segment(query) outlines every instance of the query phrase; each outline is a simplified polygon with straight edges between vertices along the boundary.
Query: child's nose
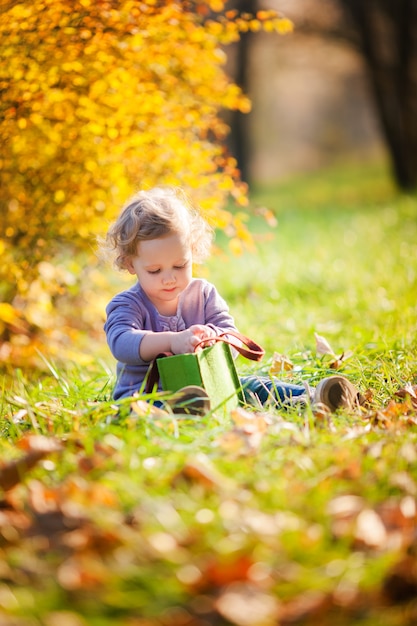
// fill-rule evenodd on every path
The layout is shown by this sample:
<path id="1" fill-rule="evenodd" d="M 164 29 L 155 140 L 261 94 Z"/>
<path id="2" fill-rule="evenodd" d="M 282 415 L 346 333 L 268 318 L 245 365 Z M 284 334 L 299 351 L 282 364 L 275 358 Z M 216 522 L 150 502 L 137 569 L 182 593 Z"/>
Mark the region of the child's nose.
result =
<path id="1" fill-rule="evenodd" d="M 163 278 L 163 282 L 166 284 L 171 284 L 169 283 L 175 282 L 175 273 L 171 271 L 167 271 L 169 272 L 166 272 Z"/>

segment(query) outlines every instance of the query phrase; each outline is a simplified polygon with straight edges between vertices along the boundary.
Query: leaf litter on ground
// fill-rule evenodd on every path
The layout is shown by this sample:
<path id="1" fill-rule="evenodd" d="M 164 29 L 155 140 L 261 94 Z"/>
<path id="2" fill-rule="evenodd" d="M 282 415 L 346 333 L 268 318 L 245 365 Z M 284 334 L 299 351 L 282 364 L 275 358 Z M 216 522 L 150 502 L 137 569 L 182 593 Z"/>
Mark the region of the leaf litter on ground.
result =
<path id="1" fill-rule="evenodd" d="M 396 626 L 410 626 L 416 617 L 417 574 L 415 565 L 417 513 L 416 385 L 401 383 L 384 402 L 377 402 L 372 388 L 364 391 L 365 404 L 352 413 L 331 415 L 312 406 L 282 412 L 271 408 L 236 409 L 227 416 L 196 420 L 188 416 L 175 416 L 138 398 L 119 406 L 110 401 L 82 401 L 71 406 L 66 397 L 72 381 L 65 379 L 66 398 L 49 393 L 33 400 L 20 391 L 9 406 L 17 407 L 1 424 L 6 435 L 0 470 L 0 613 L 22 626 L 28 616 L 38 626 L 48 625 L 59 617 L 70 626 L 89 623 L 150 626 L 226 624 L 262 626 L 301 624 L 376 624 L 381 613 Z M 316 335 L 316 365 L 309 370 L 315 380 L 345 367 L 350 351 L 337 355 L 324 335 Z M 302 378 L 304 369 L 287 356 L 275 352 L 269 372 Z"/>
<path id="2" fill-rule="evenodd" d="M 182 441 L 182 431 L 191 427 L 179 418 L 173 430 L 167 417 L 133 401 L 136 430 L 97 419 L 94 440 L 86 427 L 78 427 L 76 433 L 54 433 L 54 420 L 45 421 L 46 435 L 21 432 L 11 459 L 0 464 L 0 527 L 3 588 L 9 591 L 0 595 L 0 605 L 4 615 L 24 615 L 42 594 L 51 594 L 39 622 L 63 610 L 89 624 L 89 610 L 107 620 L 116 610 L 120 624 L 130 625 L 130 620 L 140 616 L 148 625 L 215 622 L 259 626 L 278 624 L 325 624 L 370 618 L 383 607 L 400 624 L 409 624 L 399 617 L 404 606 L 412 617 L 417 581 L 415 564 L 417 475 L 413 469 L 417 458 L 415 439 L 416 418 L 415 385 L 404 385 L 384 406 L 363 408 L 348 421 L 332 416 L 333 431 L 319 428 L 320 420 L 312 411 L 306 438 L 306 416 L 235 409 L 204 442 L 205 452 Z M 170 580 L 166 590 L 148 580 Z M 134 599 L 133 588 L 141 588 L 145 597 Z M 87 599 L 87 593 L 95 593 L 95 609 Z M 404 431 L 411 435 L 407 442 L 399 440 Z M 65 471 L 55 472 L 58 464 L 67 465 Z M 47 403 L 42 404 L 41 413 L 47 412 Z M 63 595 L 57 603 L 58 588 Z M 24 597 L 22 588 L 31 589 Z"/>

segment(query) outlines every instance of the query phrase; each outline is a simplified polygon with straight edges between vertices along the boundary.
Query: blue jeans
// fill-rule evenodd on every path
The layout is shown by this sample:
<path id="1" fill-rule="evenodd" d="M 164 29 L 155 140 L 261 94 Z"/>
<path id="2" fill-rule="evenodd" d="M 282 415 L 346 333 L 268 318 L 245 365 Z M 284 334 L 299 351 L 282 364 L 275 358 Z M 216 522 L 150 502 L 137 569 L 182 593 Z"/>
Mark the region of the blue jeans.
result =
<path id="1" fill-rule="evenodd" d="M 251 375 L 249 376 L 241 377 L 240 380 L 244 393 L 245 400 L 249 404 L 256 404 L 258 400 L 262 406 L 268 402 L 274 402 L 280 404 L 284 404 L 297 396 L 306 395 L 306 390 L 304 386 L 287 383 L 277 379 L 266 376 L 261 376 Z"/>

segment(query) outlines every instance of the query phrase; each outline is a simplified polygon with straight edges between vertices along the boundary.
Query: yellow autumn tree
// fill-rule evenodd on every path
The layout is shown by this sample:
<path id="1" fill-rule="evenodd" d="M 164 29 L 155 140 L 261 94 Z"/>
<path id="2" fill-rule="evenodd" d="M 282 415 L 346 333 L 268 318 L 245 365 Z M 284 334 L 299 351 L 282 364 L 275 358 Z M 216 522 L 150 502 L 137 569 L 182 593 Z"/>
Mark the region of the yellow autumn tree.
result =
<path id="1" fill-rule="evenodd" d="M 185 186 L 214 226 L 227 229 L 233 235 L 242 227 L 224 208 L 228 195 L 244 205 L 246 190 L 239 180 L 235 162 L 225 154 L 222 144 L 228 130 L 218 113 L 223 109 L 250 110 L 249 101 L 225 75 L 222 45 L 237 39 L 242 29 L 262 27 L 285 32 L 289 23 L 263 11 L 258 17 L 224 13 L 220 0 L 189 2 L 145 0 L 31 0 L 2 0 L 0 11 L 0 38 L 2 51 L 0 65 L 0 335 L 0 361 L 29 359 L 37 345 L 54 341 L 53 318 L 56 301 L 64 292 L 77 291 L 77 279 L 57 257 L 91 249 L 96 235 L 104 230 L 132 189 L 162 183 Z"/>

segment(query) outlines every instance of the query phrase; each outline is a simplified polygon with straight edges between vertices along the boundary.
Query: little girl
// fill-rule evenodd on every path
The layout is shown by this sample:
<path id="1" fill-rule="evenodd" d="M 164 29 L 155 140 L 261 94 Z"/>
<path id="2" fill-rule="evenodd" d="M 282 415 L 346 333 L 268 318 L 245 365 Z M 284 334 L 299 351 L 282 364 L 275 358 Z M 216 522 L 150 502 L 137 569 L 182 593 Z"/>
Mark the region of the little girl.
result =
<path id="1" fill-rule="evenodd" d="M 160 352 L 184 353 L 193 352 L 195 346 L 203 340 L 209 343 L 211 338 L 226 331 L 237 331 L 226 303 L 211 283 L 192 276 L 192 263 L 201 263 L 209 254 L 213 232 L 198 211 L 191 206 L 183 193 L 177 189 L 157 187 L 148 191 L 141 191 L 129 199 L 118 218 L 107 234 L 108 245 L 116 254 L 117 268 L 126 270 L 138 279 L 135 285 L 115 296 L 106 308 L 107 319 L 104 327 L 110 349 L 117 362 L 117 383 L 113 394 L 115 399 L 131 396 L 136 392 L 141 391 L 151 362 Z M 250 376 L 240 378 L 246 399 L 264 404 L 270 399 L 282 403 L 306 393 L 304 386 L 292 385 L 267 377 Z M 345 397 L 346 393 L 343 388 L 340 392 Z"/>

